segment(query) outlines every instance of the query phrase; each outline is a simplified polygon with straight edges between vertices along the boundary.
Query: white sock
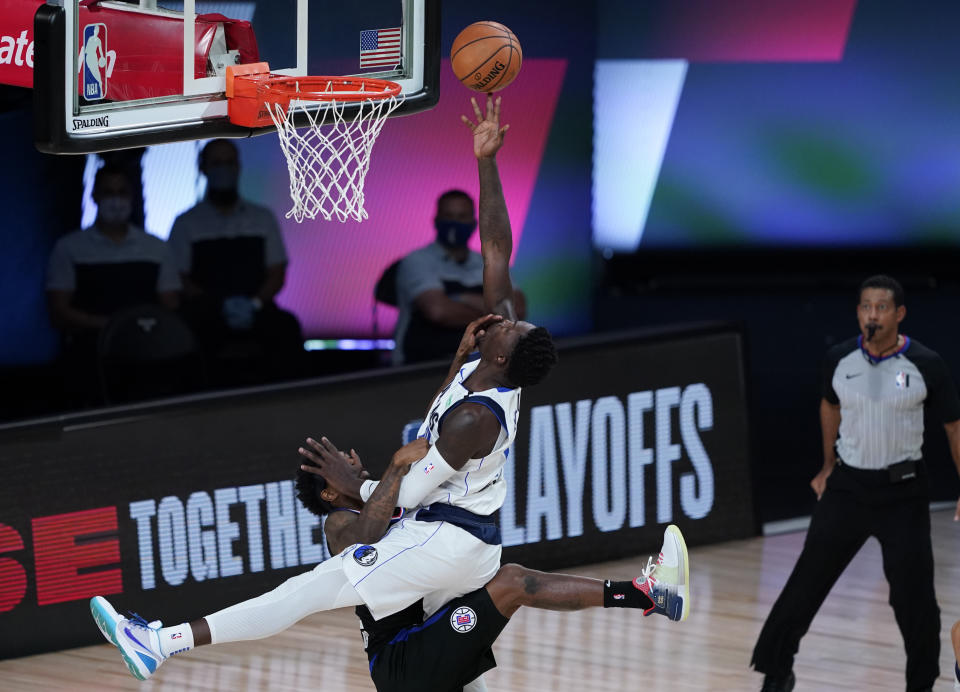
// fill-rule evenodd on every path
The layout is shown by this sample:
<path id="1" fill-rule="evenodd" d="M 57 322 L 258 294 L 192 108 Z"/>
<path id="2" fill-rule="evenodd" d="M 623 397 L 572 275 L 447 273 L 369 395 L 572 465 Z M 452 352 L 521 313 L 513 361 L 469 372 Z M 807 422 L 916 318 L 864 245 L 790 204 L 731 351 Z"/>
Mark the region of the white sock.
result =
<path id="1" fill-rule="evenodd" d="M 194 641 L 192 629 L 189 623 L 185 622 L 175 626 L 161 628 L 157 633 L 160 647 L 160 651 L 165 658 L 175 654 L 191 650 L 194 646 Z"/>
<path id="2" fill-rule="evenodd" d="M 281 632 L 301 619 L 313 613 L 342 607 L 360 605 L 363 601 L 346 577 L 341 568 L 339 559 L 335 557 L 321 563 L 309 572 L 290 578 L 273 590 L 255 598 L 236 604 L 206 617 L 211 634 L 212 644 L 263 638 Z"/>

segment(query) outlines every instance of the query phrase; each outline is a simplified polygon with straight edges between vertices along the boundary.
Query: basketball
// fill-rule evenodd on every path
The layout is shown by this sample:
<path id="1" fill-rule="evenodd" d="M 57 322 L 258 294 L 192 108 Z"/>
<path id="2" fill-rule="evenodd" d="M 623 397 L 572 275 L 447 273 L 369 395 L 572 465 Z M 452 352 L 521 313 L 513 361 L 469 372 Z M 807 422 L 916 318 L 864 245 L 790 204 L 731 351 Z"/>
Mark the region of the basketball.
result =
<path id="1" fill-rule="evenodd" d="M 451 50 L 451 66 L 458 80 L 470 89 L 482 92 L 496 92 L 506 87 L 514 80 L 520 69 L 522 61 L 522 51 L 518 39 L 509 28 L 497 22 L 489 21 L 482 21 L 471 24 L 462 30 L 454 40 Z"/>

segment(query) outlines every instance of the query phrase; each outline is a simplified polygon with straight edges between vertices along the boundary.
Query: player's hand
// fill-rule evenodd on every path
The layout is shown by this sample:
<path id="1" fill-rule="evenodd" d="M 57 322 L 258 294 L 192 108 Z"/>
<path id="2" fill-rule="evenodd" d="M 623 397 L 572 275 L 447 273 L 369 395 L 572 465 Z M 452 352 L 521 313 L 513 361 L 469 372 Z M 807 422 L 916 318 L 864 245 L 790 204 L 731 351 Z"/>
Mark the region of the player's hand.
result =
<path id="1" fill-rule="evenodd" d="M 503 316 L 494 314 L 487 314 L 474 320 L 467 325 L 456 352 L 456 360 L 463 361 L 471 354 L 477 350 L 477 341 L 486 333 L 486 329 L 497 322 L 502 321 Z"/>
<path id="2" fill-rule="evenodd" d="M 831 475 L 833 468 L 822 470 L 811 480 L 810 485 L 817 497 L 819 501 L 826 487 L 827 479 Z"/>
<path id="3" fill-rule="evenodd" d="M 504 133 L 509 129 L 509 124 L 500 128 L 500 111 L 501 99 L 499 95 L 495 100 L 491 95 L 487 95 L 486 115 L 481 112 L 475 97 L 471 97 L 471 102 L 476 120 L 475 122 L 463 114 L 460 119 L 469 127 L 473 134 L 475 155 L 478 159 L 493 158 L 502 146 Z"/>
<path id="4" fill-rule="evenodd" d="M 349 454 L 342 451 L 338 451 L 343 460 L 357 468 L 361 471 L 361 475 L 367 473 L 360 458 L 355 449 L 351 448 Z"/>
<path id="5" fill-rule="evenodd" d="M 353 449 L 349 456 L 341 452 L 325 436 L 319 441 L 307 437 L 306 447 L 300 447 L 298 453 L 313 464 L 301 464 L 301 469 L 324 478 L 331 487 L 339 492 L 346 492 L 353 482 L 363 474 L 364 470 L 359 457 Z"/>
<path id="6" fill-rule="evenodd" d="M 430 446 L 425 438 L 418 438 L 413 441 L 405 445 L 395 452 L 391 460 L 391 465 L 402 470 L 406 473 L 414 462 L 418 461 L 426 455 Z"/>

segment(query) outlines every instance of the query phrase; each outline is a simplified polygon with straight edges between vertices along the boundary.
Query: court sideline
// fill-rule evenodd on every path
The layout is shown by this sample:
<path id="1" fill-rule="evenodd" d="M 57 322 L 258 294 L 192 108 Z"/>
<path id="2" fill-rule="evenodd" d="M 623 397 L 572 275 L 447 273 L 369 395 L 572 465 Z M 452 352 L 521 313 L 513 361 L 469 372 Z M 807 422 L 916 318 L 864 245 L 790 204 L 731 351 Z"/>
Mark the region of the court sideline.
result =
<path id="1" fill-rule="evenodd" d="M 491 691 L 537 690 L 611 692 L 642 689 L 646 692 L 682 690 L 748 690 L 760 688 L 761 678 L 747 667 L 754 640 L 800 549 L 804 531 L 693 548 L 691 552 L 691 580 L 695 590 L 691 619 L 681 625 L 619 609 L 562 613 L 522 609 L 494 646 L 499 666 L 485 677 Z M 182 659 L 168 662 L 155 679 L 141 684 L 129 676 L 114 647 L 103 645 L 0 662 L 0 680 L 7 691 L 65 688 L 73 690 L 289 690 L 322 689 L 326 692 L 372 690 L 355 617 L 349 609 L 313 615 L 276 638 L 200 649 Z M 797 690 L 902 690 L 905 658 L 901 639 L 887 601 L 887 585 L 883 577 L 878 544 L 872 539 L 840 579 L 803 641 L 796 666 Z M 953 664 L 948 628 L 960 615 L 960 525 L 953 523 L 951 510 L 932 513 L 937 592 L 943 621 L 940 689 L 949 689 Z M 645 560 L 633 559 L 576 568 L 567 571 L 588 576 L 623 578 L 635 576 Z M 157 617 L 145 602 L 143 615 Z M 56 626 L 55 622 L 39 621 L 36 627 Z"/>

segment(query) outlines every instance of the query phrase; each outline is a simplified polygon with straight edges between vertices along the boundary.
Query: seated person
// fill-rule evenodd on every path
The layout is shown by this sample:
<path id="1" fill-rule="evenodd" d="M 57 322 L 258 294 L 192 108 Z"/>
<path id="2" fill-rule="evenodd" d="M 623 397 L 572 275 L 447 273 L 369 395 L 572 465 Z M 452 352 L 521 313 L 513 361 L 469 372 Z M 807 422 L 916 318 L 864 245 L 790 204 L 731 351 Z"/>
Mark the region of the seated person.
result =
<path id="1" fill-rule="evenodd" d="M 174 311 L 178 306 L 181 283 L 173 257 L 166 243 L 131 224 L 133 185 L 122 168 L 106 165 L 96 173 L 92 197 L 99 207 L 95 224 L 89 229 L 75 231 L 59 239 L 50 256 L 46 286 L 51 322 L 63 332 L 64 348 L 63 355 L 67 373 L 67 388 L 73 405 L 88 405 L 97 402 L 96 361 L 99 332 L 118 311 L 139 305 L 156 303 Z"/>
<path id="2" fill-rule="evenodd" d="M 397 305 L 399 312 L 394 337 L 393 363 L 397 365 L 413 363 L 447 357 L 456 351 L 463 328 L 473 320 L 485 313 L 482 297 L 483 263 L 481 255 L 466 246 L 477 226 L 473 199 L 465 192 L 460 190 L 449 190 L 438 198 L 434 223 L 437 235 L 436 241 L 407 255 L 399 262 L 396 280 Z M 522 292 L 516 291 L 514 303 L 520 320 L 525 318 L 525 300 Z"/>
<path id="3" fill-rule="evenodd" d="M 292 314 L 277 307 L 273 301 L 284 285 L 288 259 L 276 217 L 270 210 L 243 199 L 238 192 L 240 166 L 237 148 L 230 140 L 212 140 L 202 150 L 197 164 L 207 178 L 206 198 L 179 216 L 174 222 L 169 239 L 184 285 L 184 315 L 194 328 L 208 356 L 218 358 L 231 343 L 253 343 L 258 347 L 264 369 L 260 375 L 265 379 L 296 376 L 303 352 L 303 341 L 299 323 Z"/>

